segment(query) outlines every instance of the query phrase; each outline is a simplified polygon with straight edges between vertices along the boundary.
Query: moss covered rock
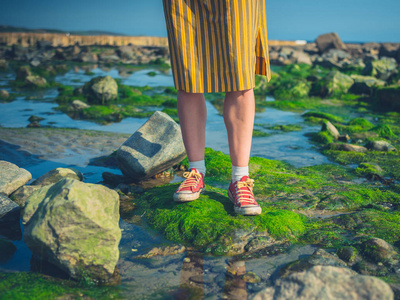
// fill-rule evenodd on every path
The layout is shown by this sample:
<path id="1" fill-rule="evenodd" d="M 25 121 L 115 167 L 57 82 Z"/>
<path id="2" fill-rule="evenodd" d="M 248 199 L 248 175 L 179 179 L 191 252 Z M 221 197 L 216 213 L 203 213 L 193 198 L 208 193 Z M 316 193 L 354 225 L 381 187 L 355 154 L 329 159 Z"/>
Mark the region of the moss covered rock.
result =
<path id="1" fill-rule="evenodd" d="M 382 58 L 378 60 L 374 60 L 367 63 L 362 73 L 365 75 L 373 76 L 379 79 L 383 80 L 387 80 L 391 75 L 397 71 L 397 64 L 395 58 L 383 57 Z"/>
<path id="2" fill-rule="evenodd" d="M 100 185 L 82 183 L 74 179 L 65 178 L 52 185 L 47 185 L 34 192 L 27 200 L 23 215 L 24 233 L 24 240 L 27 245 L 39 258 L 57 266 L 74 278 L 80 279 L 88 277 L 94 281 L 108 281 L 113 274 L 119 255 L 118 245 L 121 238 L 121 232 L 119 228 L 119 197 L 116 192 Z"/>
<path id="3" fill-rule="evenodd" d="M 105 104 L 110 101 L 116 99 L 118 96 L 118 86 L 116 81 L 112 77 L 107 75 L 108 76 L 104 76 L 96 77 L 92 79 L 83 86 L 83 94 L 88 98 L 89 103 L 98 104 Z"/>
<path id="4" fill-rule="evenodd" d="M 385 81 L 384 81 L 371 76 L 365 76 L 353 74 L 350 77 L 354 80 L 354 84 L 351 87 L 349 91 L 354 94 L 362 94 L 371 95 L 376 87 L 383 86 L 387 85 Z"/>
<path id="5" fill-rule="evenodd" d="M 314 92 L 318 91 L 318 95 L 322 97 L 337 97 L 347 93 L 351 86 L 353 85 L 354 81 L 351 77 L 338 71 L 332 71 L 325 76 L 322 80 L 317 82 L 315 87 L 313 88 Z"/>
<path id="6" fill-rule="evenodd" d="M 56 168 L 46 173 L 34 181 L 31 185 L 39 185 L 41 186 L 55 183 L 64 178 L 72 178 L 81 181 L 83 180 L 83 174 L 79 171 L 73 168 Z"/>

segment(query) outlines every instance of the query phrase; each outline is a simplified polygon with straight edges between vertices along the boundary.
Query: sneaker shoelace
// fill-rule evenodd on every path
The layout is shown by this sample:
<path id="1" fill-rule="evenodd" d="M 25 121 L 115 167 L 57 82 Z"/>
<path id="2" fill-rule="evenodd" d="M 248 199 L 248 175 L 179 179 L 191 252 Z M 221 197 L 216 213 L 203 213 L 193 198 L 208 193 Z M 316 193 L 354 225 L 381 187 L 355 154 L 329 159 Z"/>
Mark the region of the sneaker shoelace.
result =
<path id="1" fill-rule="evenodd" d="M 201 178 L 202 176 L 201 174 L 196 172 L 196 171 L 193 170 L 189 172 L 184 172 L 182 176 L 186 178 L 179 187 L 179 191 L 180 190 L 186 187 L 190 187 L 197 184 Z"/>
<path id="2" fill-rule="evenodd" d="M 249 201 L 250 199 L 253 203 L 255 201 L 253 193 L 254 181 L 253 179 L 247 178 L 246 181 L 238 181 L 237 184 L 237 194 L 238 202 L 240 203 L 244 201 Z M 247 189 L 242 189 L 244 187 Z"/>

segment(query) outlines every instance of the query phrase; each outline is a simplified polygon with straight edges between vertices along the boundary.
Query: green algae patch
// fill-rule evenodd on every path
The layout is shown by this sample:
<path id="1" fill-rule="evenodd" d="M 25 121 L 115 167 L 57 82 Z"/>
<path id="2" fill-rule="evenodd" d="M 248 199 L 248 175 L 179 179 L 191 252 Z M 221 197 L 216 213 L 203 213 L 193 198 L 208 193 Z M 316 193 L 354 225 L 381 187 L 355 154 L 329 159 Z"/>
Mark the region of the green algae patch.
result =
<path id="1" fill-rule="evenodd" d="M 379 125 L 370 129 L 371 131 L 376 132 L 379 136 L 384 138 L 389 139 L 397 138 L 397 137 L 393 132 L 389 126 L 385 124 L 380 124 L 382 125 Z"/>
<path id="2" fill-rule="evenodd" d="M 252 136 L 255 137 L 266 137 L 272 135 L 268 133 L 260 130 L 258 129 L 254 129 L 253 132 Z"/>
<path id="3" fill-rule="evenodd" d="M 65 297 L 69 299 L 79 299 L 83 298 L 98 299 L 121 299 L 123 298 L 118 287 L 103 287 L 89 286 L 81 283 L 65 280 L 59 280 L 43 275 L 35 273 L 19 272 L 14 272 L 10 273 L 0 273 L 0 299 L 30 299 L 34 300 L 51 299 L 57 299 L 61 297 Z"/>
<path id="4" fill-rule="evenodd" d="M 378 174 L 378 175 L 382 174 L 383 170 L 376 164 L 370 163 L 360 163 L 358 167 L 355 170 L 356 174 L 357 174 L 360 176 L 368 176 L 374 174 Z"/>
<path id="5" fill-rule="evenodd" d="M 199 248 L 204 247 L 213 242 L 217 241 L 220 237 L 229 235 L 233 231 L 237 229 L 243 229 L 249 232 L 267 230 L 270 235 L 277 238 L 289 237 L 294 238 L 305 230 L 305 217 L 301 216 L 295 212 L 280 210 L 270 207 L 264 206 L 262 215 L 256 216 L 247 216 L 235 215 L 232 204 L 226 195 L 226 190 L 224 190 L 206 185 L 206 191 L 198 200 L 185 203 L 175 203 L 171 197 L 179 184 L 173 184 L 154 188 L 140 196 L 136 200 L 140 213 L 145 214 L 148 224 L 155 229 L 161 232 L 166 238 L 176 242 L 189 244 Z"/>
<path id="6" fill-rule="evenodd" d="M 343 123 L 344 121 L 342 117 L 336 116 L 332 114 L 320 112 L 307 112 L 302 115 L 307 121 L 311 121 L 316 119 L 312 119 L 312 118 L 328 120 L 329 121 L 337 123 Z"/>
<path id="7" fill-rule="evenodd" d="M 298 236 L 303 233 L 306 229 L 305 223 L 308 219 L 308 218 L 300 214 L 287 210 L 278 210 L 272 211 L 262 214 L 259 218 L 254 218 L 254 222 L 257 226 L 257 230 L 267 230 L 273 237 L 278 238 L 294 238 Z M 264 212 L 268 207 L 263 207 Z"/>
<path id="8" fill-rule="evenodd" d="M 329 144 L 334 142 L 335 140 L 333 136 L 327 131 L 321 131 L 317 133 L 313 133 L 311 138 L 312 140 L 313 141 L 322 144 Z"/>
<path id="9" fill-rule="evenodd" d="M 371 237 L 375 237 L 383 239 L 388 242 L 394 244 L 400 242 L 400 213 L 397 211 L 389 212 L 370 209 L 365 209 L 365 210 L 349 214 L 339 216 L 332 219 L 333 222 L 341 227 L 355 235 L 365 235 Z"/>
<path id="10" fill-rule="evenodd" d="M 151 189 L 135 198 L 135 203 L 139 209 L 137 213 L 144 214 L 148 224 L 170 240 L 192 246 L 211 254 L 220 255 L 232 254 L 236 252 L 238 236 L 246 236 L 258 232 L 264 233 L 274 238 L 278 243 L 284 240 L 301 243 L 312 244 L 327 248 L 337 248 L 354 245 L 351 238 L 360 234 L 379 237 L 391 242 L 396 242 L 396 237 L 400 236 L 399 216 L 397 211 L 400 207 L 400 188 L 396 186 L 386 186 L 372 182 L 356 183 L 357 174 L 353 168 L 329 164 L 296 168 L 284 162 L 257 157 L 251 157 L 249 162 L 250 178 L 254 179 L 254 193 L 257 201 L 262 208 L 262 214 L 258 216 L 245 216 L 235 215 L 232 204 L 227 196 L 227 190 L 231 175 L 230 156 L 206 147 L 205 158 L 207 168 L 206 183 L 206 191 L 198 200 L 180 204 L 173 201 L 172 196 L 179 184 L 171 184 Z M 320 212 L 332 211 L 332 216 L 321 220 L 317 218 Z M 181 163 L 187 167 L 188 163 L 186 159 Z M 362 215 L 362 220 L 351 221 Z M 366 153 L 357 153 L 364 157 Z M 387 208 L 394 210 L 387 212 Z"/>

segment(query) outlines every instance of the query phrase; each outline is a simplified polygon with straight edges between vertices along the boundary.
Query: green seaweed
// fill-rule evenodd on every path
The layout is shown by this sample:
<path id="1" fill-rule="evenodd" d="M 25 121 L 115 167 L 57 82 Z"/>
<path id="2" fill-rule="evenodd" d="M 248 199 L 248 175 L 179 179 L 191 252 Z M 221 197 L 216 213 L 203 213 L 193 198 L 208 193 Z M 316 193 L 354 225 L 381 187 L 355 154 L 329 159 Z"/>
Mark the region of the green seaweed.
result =
<path id="1" fill-rule="evenodd" d="M 73 281 L 54 279 L 47 276 L 35 273 L 19 272 L 11 272 L 9 273 L 0 273 L 0 299 L 56 299 L 60 297 L 65 296 L 71 299 L 89 298 L 96 299 L 122 299 L 121 290 L 117 287 L 103 287 L 89 286 Z"/>

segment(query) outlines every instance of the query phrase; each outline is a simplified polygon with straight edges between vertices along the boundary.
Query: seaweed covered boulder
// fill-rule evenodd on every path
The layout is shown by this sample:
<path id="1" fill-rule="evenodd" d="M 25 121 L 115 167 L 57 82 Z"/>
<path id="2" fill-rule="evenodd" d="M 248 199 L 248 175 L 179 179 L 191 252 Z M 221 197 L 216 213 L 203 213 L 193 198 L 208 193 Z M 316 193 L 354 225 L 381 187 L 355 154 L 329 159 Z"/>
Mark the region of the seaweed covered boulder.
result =
<path id="1" fill-rule="evenodd" d="M 349 91 L 352 93 L 357 94 L 364 94 L 371 95 L 376 87 L 381 86 L 385 86 L 386 82 L 384 81 L 371 76 L 365 76 L 353 74 L 350 77 L 354 80 L 354 84 L 351 87 Z"/>
<path id="2" fill-rule="evenodd" d="M 119 220 L 119 197 L 116 192 L 101 185 L 87 184 L 71 178 L 65 178 L 52 185 L 47 185 L 34 192 L 27 200 L 23 215 L 24 233 L 24 241 L 36 256 L 60 268 L 76 279 L 89 278 L 96 282 L 109 280 L 114 273 L 119 256 L 118 244 L 121 238 L 121 231 L 118 224 Z"/>
<path id="3" fill-rule="evenodd" d="M 351 86 L 353 85 L 354 81 L 351 77 L 338 71 L 332 71 L 326 75 L 323 79 L 317 82 L 313 88 L 313 93 L 314 93 L 322 97 L 339 96 L 347 93 Z"/>
<path id="4" fill-rule="evenodd" d="M 183 160 L 186 154 L 181 135 L 181 131 L 179 125 L 163 112 L 157 111 L 149 118 L 147 122 L 138 129 L 129 139 L 125 141 L 117 151 L 116 157 L 120 168 L 124 175 L 135 181 L 139 181 L 150 177 L 169 168 Z"/>
<path id="5" fill-rule="evenodd" d="M 92 79 L 83 86 L 83 93 L 87 98 L 89 103 L 97 104 L 101 104 L 103 105 L 112 100 L 116 99 L 118 96 L 118 87 L 117 83 L 111 76 L 107 75 L 108 76 L 102 76 L 96 77 Z"/>
<path id="6" fill-rule="evenodd" d="M 387 80 L 393 75 L 397 73 L 397 63 L 395 59 L 393 58 L 386 57 L 382 57 L 382 58 L 378 60 L 374 60 L 367 63 L 363 71 L 362 70 L 363 75 L 366 75 L 373 76 L 379 79 L 383 80 Z"/>

